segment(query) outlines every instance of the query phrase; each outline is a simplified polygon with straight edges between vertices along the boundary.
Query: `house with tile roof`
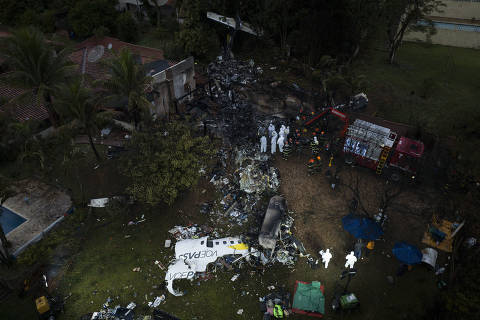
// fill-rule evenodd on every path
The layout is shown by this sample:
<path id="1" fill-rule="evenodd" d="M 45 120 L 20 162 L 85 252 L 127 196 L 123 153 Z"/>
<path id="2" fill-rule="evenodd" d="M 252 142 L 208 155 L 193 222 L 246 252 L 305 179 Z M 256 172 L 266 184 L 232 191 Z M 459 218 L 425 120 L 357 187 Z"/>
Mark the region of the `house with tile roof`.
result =
<path id="1" fill-rule="evenodd" d="M 168 60 L 164 58 L 163 50 L 136 45 L 118 40 L 112 37 L 91 37 L 76 45 L 69 58 L 78 66 L 78 72 L 84 75 L 87 80 L 97 80 L 105 77 L 109 74 L 101 62 L 114 57 L 114 53 L 126 48 L 130 50 L 144 67 L 148 75 L 153 77 L 154 83 L 146 92 L 147 96 L 152 103 L 151 113 L 161 117 L 174 111 L 175 104 L 190 99 L 189 93 L 195 89 L 195 80 L 194 63 L 192 57 L 179 62 Z M 5 102 L 17 97 L 25 92 L 5 85 L 0 85 L 0 112 L 9 112 L 16 120 L 23 121 L 32 119 L 39 120 L 44 120 L 48 118 L 48 113 L 44 106 L 38 104 L 33 95 L 30 103 L 6 107 Z"/>
<path id="2" fill-rule="evenodd" d="M 88 78 L 95 80 L 104 78 L 108 73 L 101 61 L 112 58 L 115 53 L 125 48 L 129 49 L 144 67 L 147 74 L 153 78 L 153 83 L 151 88 L 147 92 L 147 96 L 152 103 L 151 113 L 161 117 L 169 113 L 174 112 L 175 105 L 191 99 L 190 93 L 196 88 L 195 80 L 194 61 L 193 56 L 179 62 L 164 59 L 163 50 L 148 47 L 135 45 L 130 43 L 124 42 L 112 37 L 92 37 L 76 45 L 76 50 L 72 53 L 70 57 L 73 62 L 79 66 L 79 72 L 83 74 Z"/>
<path id="3" fill-rule="evenodd" d="M 39 103 L 37 97 L 32 93 L 28 95 L 21 101 L 8 105 L 6 103 L 11 100 L 17 98 L 26 93 L 26 90 L 22 89 L 14 88 L 10 86 L 0 83 L 0 112 L 4 112 L 11 115 L 13 119 L 23 122 L 23 121 L 32 120 L 42 121 L 49 118 L 47 110 L 43 104 Z"/>

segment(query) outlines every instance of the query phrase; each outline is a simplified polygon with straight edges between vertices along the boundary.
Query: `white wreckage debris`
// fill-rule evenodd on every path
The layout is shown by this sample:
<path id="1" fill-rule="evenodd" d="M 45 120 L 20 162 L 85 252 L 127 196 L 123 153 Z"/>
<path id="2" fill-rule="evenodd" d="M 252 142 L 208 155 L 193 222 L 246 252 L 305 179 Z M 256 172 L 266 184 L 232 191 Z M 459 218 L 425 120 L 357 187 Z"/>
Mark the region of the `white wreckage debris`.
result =
<path id="1" fill-rule="evenodd" d="M 106 207 L 109 201 L 109 198 L 99 198 L 95 199 L 91 199 L 89 204 L 87 205 L 90 207 L 100 208 L 101 207 Z"/>
<path id="2" fill-rule="evenodd" d="M 247 193 L 252 194 L 259 194 L 269 189 L 273 191 L 277 190 L 280 184 L 278 178 L 278 174 L 276 168 L 272 167 L 267 167 L 266 170 L 263 170 L 257 165 L 250 164 L 243 168 L 240 168 L 239 177 L 240 177 L 239 181 L 240 189 Z"/>
<path id="3" fill-rule="evenodd" d="M 206 236 L 198 239 L 189 239 L 178 241 L 175 246 L 175 260 L 169 266 L 165 278 L 167 284 L 167 288 L 169 292 L 176 296 L 182 296 L 183 292 L 174 291 L 173 284 L 174 280 L 179 279 L 193 279 L 196 273 L 206 271 L 208 264 L 215 262 L 219 258 L 228 255 L 238 255 L 239 259 L 248 257 L 257 250 L 251 248 L 238 237 L 232 237 L 217 239 L 210 239 Z"/>
<path id="4" fill-rule="evenodd" d="M 114 197 L 106 198 L 100 198 L 90 199 L 90 201 L 87 205 L 87 206 L 97 208 L 102 208 L 107 206 L 110 201 L 115 200 L 119 201 L 124 199 L 124 197 L 120 196 L 112 196 Z"/>

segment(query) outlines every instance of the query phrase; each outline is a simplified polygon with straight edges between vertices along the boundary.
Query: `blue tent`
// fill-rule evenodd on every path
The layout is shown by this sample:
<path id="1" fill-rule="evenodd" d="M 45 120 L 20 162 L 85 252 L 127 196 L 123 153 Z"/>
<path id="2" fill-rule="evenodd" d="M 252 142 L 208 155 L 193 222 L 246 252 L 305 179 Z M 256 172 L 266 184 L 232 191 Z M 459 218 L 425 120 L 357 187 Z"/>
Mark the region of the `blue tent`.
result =
<path id="1" fill-rule="evenodd" d="M 382 234 L 383 236 L 383 231 L 380 225 L 372 219 L 355 215 L 353 214 L 349 214 L 342 218 L 342 223 L 345 230 L 353 235 L 354 237 L 366 240 L 374 240 L 378 239 Z"/>
<path id="2" fill-rule="evenodd" d="M 417 247 L 402 241 L 402 242 L 396 242 L 392 251 L 394 256 L 400 261 L 406 264 L 411 265 L 420 263 L 422 259 L 423 254 L 421 252 Z"/>

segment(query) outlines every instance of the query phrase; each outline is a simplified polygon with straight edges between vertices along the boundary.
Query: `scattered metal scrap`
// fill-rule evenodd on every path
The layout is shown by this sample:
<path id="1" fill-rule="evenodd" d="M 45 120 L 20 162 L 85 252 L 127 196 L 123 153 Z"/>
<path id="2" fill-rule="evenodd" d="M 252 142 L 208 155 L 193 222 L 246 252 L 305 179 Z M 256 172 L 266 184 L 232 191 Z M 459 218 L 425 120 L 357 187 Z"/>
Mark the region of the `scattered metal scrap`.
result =
<path id="1" fill-rule="evenodd" d="M 102 310 L 84 315 L 80 318 L 83 320 L 127 320 L 142 319 L 165 320 L 177 320 L 179 319 L 161 310 L 155 309 L 165 300 L 165 296 L 163 295 L 155 298 L 154 302 L 148 302 L 150 307 L 154 308 L 153 313 L 153 318 L 149 315 L 141 315 L 135 316 L 134 310 L 138 304 L 131 302 L 125 307 L 121 307 L 119 304 L 112 308 L 110 308 L 110 304 L 115 300 L 109 296 L 103 306 Z"/>

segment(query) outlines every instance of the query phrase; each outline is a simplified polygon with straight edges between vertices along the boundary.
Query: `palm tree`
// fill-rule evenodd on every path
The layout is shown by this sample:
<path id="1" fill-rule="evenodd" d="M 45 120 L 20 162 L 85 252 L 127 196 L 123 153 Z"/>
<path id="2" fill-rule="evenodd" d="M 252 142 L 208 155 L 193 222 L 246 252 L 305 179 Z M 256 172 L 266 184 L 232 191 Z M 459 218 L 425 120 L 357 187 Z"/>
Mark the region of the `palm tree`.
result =
<path id="1" fill-rule="evenodd" d="M 6 38 L 1 45 L 0 54 L 6 59 L 6 63 L 12 71 L 4 74 L 2 80 L 15 87 L 25 89 L 25 93 L 19 97 L 15 99 L 18 103 L 29 97 L 33 92 L 39 102 L 44 104 L 48 112 L 50 121 L 54 127 L 57 126 L 57 116 L 53 107 L 53 93 L 56 86 L 62 83 L 72 74 L 76 67 L 69 61 L 68 56 L 71 51 L 66 48 L 56 52 L 52 45 L 47 42 L 43 34 L 33 27 L 26 27 L 14 31 L 11 37 Z"/>
<path id="2" fill-rule="evenodd" d="M 97 125 L 101 119 L 105 114 L 104 112 L 99 112 L 101 100 L 98 95 L 93 95 L 92 91 L 86 87 L 83 86 L 81 79 L 75 79 L 75 80 L 58 87 L 58 91 L 55 96 L 56 98 L 54 106 L 59 114 L 67 120 L 72 120 L 72 125 L 76 126 L 85 131 L 88 137 L 90 145 L 98 161 L 102 160 L 101 159 L 93 142 L 92 135 L 99 131 Z"/>
<path id="3" fill-rule="evenodd" d="M 142 65 L 136 61 L 134 56 L 128 49 L 124 48 L 116 55 L 114 59 L 108 61 L 104 64 L 109 71 L 109 75 L 107 79 L 102 81 L 103 88 L 106 90 L 107 98 L 112 100 L 117 99 L 127 100 L 127 109 L 129 114 L 133 117 L 136 129 L 140 118 L 141 113 L 146 111 L 150 107 L 150 103 L 147 99 L 146 94 L 146 89 L 152 84 L 152 77 L 146 75 L 146 73 Z"/>

